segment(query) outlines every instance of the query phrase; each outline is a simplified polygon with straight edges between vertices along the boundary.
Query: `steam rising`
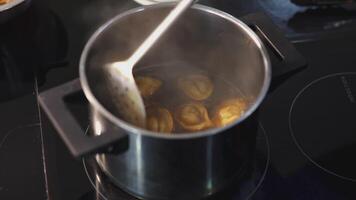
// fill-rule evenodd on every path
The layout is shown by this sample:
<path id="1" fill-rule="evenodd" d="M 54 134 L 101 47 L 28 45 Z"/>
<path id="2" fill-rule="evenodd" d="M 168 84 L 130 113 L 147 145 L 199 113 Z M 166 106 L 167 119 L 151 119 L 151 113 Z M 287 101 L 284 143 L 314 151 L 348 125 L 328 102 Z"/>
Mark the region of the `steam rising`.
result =
<path id="1" fill-rule="evenodd" d="M 162 70 L 162 74 L 156 76 L 165 76 L 165 73 L 188 74 L 200 71 L 207 74 L 216 86 L 222 78 L 240 90 L 241 95 L 253 102 L 259 94 L 261 90 L 265 76 L 264 65 L 261 54 L 256 44 L 251 40 L 249 35 L 245 32 L 236 24 L 223 18 L 205 11 L 196 9 L 190 9 L 182 17 L 161 39 L 137 65 L 134 70 L 135 71 L 148 67 L 166 65 L 175 67 L 168 70 Z M 109 110 L 114 107 L 114 102 L 109 98 L 111 93 L 105 88 L 112 88 L 102 84 L 107 82 L 102 70 L 104 65 L 108 63 L 127 59 L 136 49 L 148 35 L 169 12 L 172 7 L 155 7 L 129 15 L 117 21 L 100 35 L 97 39 L 88 56 L 87 67 L 88 80 L 94 94 L 103 105 Z M 84 13 L 83 17 L 89 23 L 94 17 L 97 21 L 107 19 L 115 15 L 119 12 L 128 9 L 132 4 L 128 3 L 127 7 L 116 8 L 111 5 L 102 5 L 100 2 L 101 9 L 95 6 L 89 6 Z M 229 92 L 219 91 L 223 99 Z M 166 97 L 170 97 L 169 93 Z M 96 15 L 100 17 L 91 16 Z"/>

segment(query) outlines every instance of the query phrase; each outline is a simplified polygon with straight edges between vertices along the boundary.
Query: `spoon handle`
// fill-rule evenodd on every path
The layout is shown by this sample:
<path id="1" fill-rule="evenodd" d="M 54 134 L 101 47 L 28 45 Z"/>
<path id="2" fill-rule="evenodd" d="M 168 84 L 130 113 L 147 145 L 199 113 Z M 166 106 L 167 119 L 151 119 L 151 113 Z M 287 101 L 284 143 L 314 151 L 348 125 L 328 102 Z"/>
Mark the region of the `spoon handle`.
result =
<path id="1" fill-rule="evenodd" d="M 139 61 L 156 42 L 168 29 L 179 17 L 183 12 L 193 4 L 195 0 L 181 0 L 175 7 L 165 18 L 145 40 L 137 49 L 127 61 L 132 67 Z"/>

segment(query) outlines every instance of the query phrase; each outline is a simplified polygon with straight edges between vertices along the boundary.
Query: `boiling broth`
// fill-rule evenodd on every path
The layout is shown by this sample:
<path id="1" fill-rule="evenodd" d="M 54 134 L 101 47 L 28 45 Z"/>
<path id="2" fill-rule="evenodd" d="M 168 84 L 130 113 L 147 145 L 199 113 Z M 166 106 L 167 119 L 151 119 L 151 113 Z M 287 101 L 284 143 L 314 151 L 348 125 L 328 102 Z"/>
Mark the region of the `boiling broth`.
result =
<path id="1" fill-rule="evenodd" d="M 156 106 L 163 107 L 169 110 L 173 117 L 174 116 L 178 107 L 185 104 L 198 102 L 204 105 L 208 111 L 211 120 L 214 110 L 218 105 L 228 99 L 235 98 L 239 98 L 247 101 L 247 97 L 239 91 L 237 87 L 233 85 L 220 76 L 212 75 L 198 67 L 194 67 L 182 64 L 172 64 L 170 65 L 156 65 L 145 67 L 141 67 L 134 71 L 134 76 L 136 77 L 143 76 L 153 78 L 161 81 L 162 83 L 159 89 L 151 96 L 143 99 L 146 107 Z M 212 94 L 207 98 L 200 101 L 194 100 L 185 94 L 178 85 L 178 80 L 183 77 L 195 74 L 204 75 L 212 81 L 214 88 Z M 176 119 L 174 119 L 174 128 L 173 133 L 183 133 L 192 132 L 185 129 L 177 123 Z"/>

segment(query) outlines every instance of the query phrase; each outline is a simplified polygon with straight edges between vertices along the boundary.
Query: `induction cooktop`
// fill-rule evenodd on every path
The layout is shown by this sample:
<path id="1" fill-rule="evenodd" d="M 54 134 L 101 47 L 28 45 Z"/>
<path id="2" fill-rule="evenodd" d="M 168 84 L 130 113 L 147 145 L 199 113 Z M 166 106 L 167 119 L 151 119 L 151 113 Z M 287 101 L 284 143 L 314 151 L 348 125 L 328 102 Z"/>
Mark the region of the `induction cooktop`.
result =
<path id="1" fill-rule="evenodd" d="M 269 94 L 260 109 L 259 132 L 257 140 L 257 147 L 252 172 L 240 182 L 230 186 L 209 199 L 309 199 L 343 199 L 348 200 L 356 198 L 356 162 L 354 154 L 356 150 L 355 120 L 356 110 L 355 104 L 356 80 L 356 27 L 354 23 L 355 11 L 352 5 L 327 7 L 299 6 L 287 0 L 276 0 L 266 1 L 202 0 L 201 3 L 227 12 L 237 17 L 253 12 L 259 11 L 266 12 L 308 61 L 308 67 L 290 78 Z M 0 199 L 33 199 L 72 200 L 111 199 L 130 200 L 135 198 L 114 185 L 101 171 L 92 159 L 77 160 L 72 157 L 38 104 L 37 96 L 40 92 L 65 83 L 78 77 L 78 63 L 82 49 L 91 34 L 103 23 L 115 15 L 140 5 L 132 0 L 115 1 L 111 0 L 60 0 L 32 0 L 29 8 L 8 21 L 1 27 L 0 66 L 0 87 L 3 88 L 0 97 L 0 146 Z M 89 122 L 87 111 L 87 103 L 83 96 L 75 101 L 68 102 L 71 112 L 75 114 L 83 129 L 87 129 Z"/>

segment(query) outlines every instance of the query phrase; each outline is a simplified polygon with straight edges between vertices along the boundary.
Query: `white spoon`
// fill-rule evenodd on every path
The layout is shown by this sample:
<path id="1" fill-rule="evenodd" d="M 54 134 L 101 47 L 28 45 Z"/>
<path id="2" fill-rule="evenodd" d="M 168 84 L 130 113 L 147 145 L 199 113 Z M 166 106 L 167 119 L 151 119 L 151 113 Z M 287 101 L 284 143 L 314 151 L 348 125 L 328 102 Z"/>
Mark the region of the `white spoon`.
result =
<path id="1" fill-rule="evenodd" d="M 144 128 L 146 124 L 146 114 L 144 104 L 141 96 L 133 76 L 133 68 L 135 65 L 148 51 L 157 41 L 181 15 L 186 10 L 194 3 L 194 0 L 181 0 L 176 6 L 155 29 L 147 38 L 127 60 L 110 63 L 105 66 L 107 70 L 108 74 L 108 81 L 113 81 L 109 84 L 113 86 L 110 89 L 114 97 L 117 97 L 115 106 L 121 118 L 130 123 Z"/>

